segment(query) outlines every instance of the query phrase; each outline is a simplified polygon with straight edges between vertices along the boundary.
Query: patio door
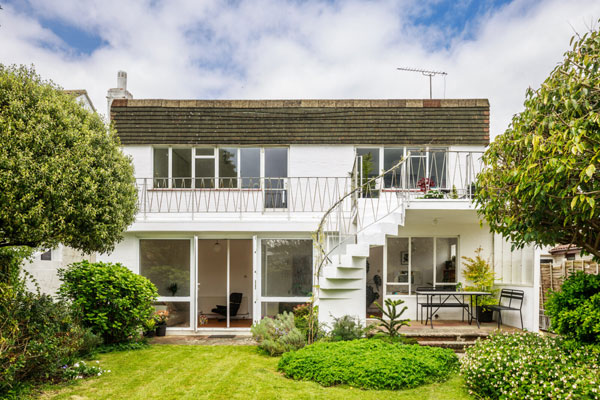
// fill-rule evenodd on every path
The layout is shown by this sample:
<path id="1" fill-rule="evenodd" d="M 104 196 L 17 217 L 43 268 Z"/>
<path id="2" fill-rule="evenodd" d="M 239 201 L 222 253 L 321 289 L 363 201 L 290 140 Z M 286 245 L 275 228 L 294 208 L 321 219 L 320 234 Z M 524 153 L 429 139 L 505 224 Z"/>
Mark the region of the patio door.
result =
<path id="1" fill-rule="evenodd" d="M 252 321 L 253 277 L 253 254 L 252 239 L 199 239 L 197 243 L 197 284 L 196 299 L 197 319 L 196 330 L 209 329 L 236 328 L 250 328 Z"/>

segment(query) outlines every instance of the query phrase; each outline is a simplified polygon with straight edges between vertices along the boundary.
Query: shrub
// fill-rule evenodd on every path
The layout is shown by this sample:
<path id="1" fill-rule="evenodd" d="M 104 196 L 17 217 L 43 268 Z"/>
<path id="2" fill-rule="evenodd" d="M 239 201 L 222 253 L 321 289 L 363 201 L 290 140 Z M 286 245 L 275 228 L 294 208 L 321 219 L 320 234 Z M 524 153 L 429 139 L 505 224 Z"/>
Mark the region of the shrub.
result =
<path id="1" fill-rule="evenodd" d="M 365 330 L 360 322 L 357 318 L 347 315 L 340 318 L 334 318 L 334 323 L 330 335 L 332 341 L 346 341 L 359 339 L 365 337 Z"/>
<path id="2" fill-rule="evenodd" d="M 583 343 L 595 343 L 600 344 L 600 275 L 594 275 L 578 272 L 564 281 L 560 291 L 552 292 L 545 306 L 547 314 L 550 318 L 552 328 L 555 332 Z"/>
<path id="3" fill-rule="evenodd" d="M 366 389 L 389 389 L 393 390 L 410 388 L 433 382 L 446 380 L 458 365 L 458 359 L 452 350 L 415 345 L 392 344 L 377 340 L 361 339 L 353 341 L 331 342 L 321 342 L 313 344 L 297 351 L 284 354 L 278 363 L 278 369 L 290 378 L 301 380 L 313 380 L 324 386 L 345 384 Z"/>
<path id="4" fill-rule="evenodd" d="M 154 309 L 152 305 L 158 295 L 156 287 L 146 278 L 136 274 L 120 264 L 82 261 L 71 265 L 66 269 L 59 270 L 59 275 L 63 282 L 59 290 L 61 296 L 72 301 L 75 307 L 81 310 L 83 323 L 91 328 L 93 332 L 101 336 L 106 344 L 126 341 L 138 335 L 144 323 L 153 317 Z"/>
<path id="5" fill-rule="evenodd" d="M 284 312 L 277 315 L 274 319 L 268 317 L 264 318 L 258 323 L 252 326 L 251 331 L 254 339 L 259 343 L 258 347 L 265 351 L 272 356 L 277 356 L 289 351 L 301 348 L 306 344 L 305 337 L 294 324 L 294 315 L 288 312 Z"/>
<path id="6" fill-rule="evenodd" d="M 7 396 L 19 397 L 20 392 L 29 384 L 62 378 L 61 366 L 69 363 L 92 352 L 98 343 L 98 337 L 90 333 L 88 329 L 82 328 L 74 317 L 68 305 L 63 302 L 55 302 L 50 296 L 27 292 L 24 288 L 24 281 L 17 286 L 0 285 L 0 315 L 4 316 L 0 319 L 0 397 Z"/>
<path id="7" fill-rule="evenodd" d="M 518 333 L 516 334 L 498 334 L 490 336 L 488 340 L 478 340 L 474 346 L 467 349 L 465 355 L 461 361 L 465 383 L 471 393 L 483 398 L 496 399 L 545 399 L 549 398 L 560 399 L 600 399 L 600 352 L 598 348 L 569 345 L 564 339 L 541 336 L 533 333 Z"/>
<path id="8" fill-rule="evenodd" d="M 312 303 L 304 303 L 293 308 L 294 320 L 295 327 L 298 328 L 305 338 L 308 343 L 314 342 L 326 336 L 326 333 L 323 324 L 318 322 L 318 306 L 314 306 L 312 314 L 310 314 Z M 312 331 L 311 328 L 311 321 L 312 323 Z"/>

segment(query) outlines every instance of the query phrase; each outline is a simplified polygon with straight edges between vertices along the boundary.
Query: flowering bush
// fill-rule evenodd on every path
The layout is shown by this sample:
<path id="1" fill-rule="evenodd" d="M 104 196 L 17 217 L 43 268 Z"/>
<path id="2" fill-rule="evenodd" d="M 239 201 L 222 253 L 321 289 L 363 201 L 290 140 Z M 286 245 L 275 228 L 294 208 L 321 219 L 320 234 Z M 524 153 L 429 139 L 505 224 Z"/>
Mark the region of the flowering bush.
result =
<path id="1" fill-rule="evenodd" d="M 95 361 L 96 365 L 92 364 L 86 364 L 84 361 L 80 361 L 70 366 L 65 364 L 63 367 L 63 377 L 68 380 L 80 379 L 91 376 L 100 376 L 103 374 L 111 371 L 102 369 L 99 365 L 99 361 Z"/>
<path id="2" fill-rule="evenodd" d="M 297 328 L 295 327 L 293 314 L 288 312 L 284 312 L 277 315 L 274 319 L 268 317 L 264 318 L 258 323 L 253 325 L 251 329 L 253 337 L 259 344 L 259 347 L 268 353 L 272 356 L 276 356 L 289 351 L 298 349 L 304 346 L 306 343 L 304 334 Z"/>
<path id="3" fill-rule="evenodd" d="M 545 337 L 532 333 L 518 333 L 516 334 L 498 334 L 490 336 L 488 340 L 478 340 L 474 346 L 468 349 L 461 362 L 464 379 L 471 394 L 484 398 L 499 399 L 600 399 L 600 350 L 596 347 L 582 347 L 560 338 Z"/>

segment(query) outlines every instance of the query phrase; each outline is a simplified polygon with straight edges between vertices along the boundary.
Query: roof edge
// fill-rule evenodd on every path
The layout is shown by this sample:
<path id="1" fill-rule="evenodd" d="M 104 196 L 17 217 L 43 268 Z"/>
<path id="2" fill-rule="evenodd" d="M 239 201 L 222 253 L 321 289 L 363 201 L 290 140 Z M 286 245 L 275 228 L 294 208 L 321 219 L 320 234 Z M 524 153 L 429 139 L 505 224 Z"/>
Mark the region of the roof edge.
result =
<path id="1" fill-rule="evenodd" d="M 157 99 L 115 99 L 110 107 L 154 107 L 177 108 L 299 108 L 351 108 L 358 107 L 385 108 L 393 107 L 398 108 L 444 108 L 489 107 L 489 99 L 333 99 L 323 100 L 313 99 L 291 100 L 179 100 Z"/>

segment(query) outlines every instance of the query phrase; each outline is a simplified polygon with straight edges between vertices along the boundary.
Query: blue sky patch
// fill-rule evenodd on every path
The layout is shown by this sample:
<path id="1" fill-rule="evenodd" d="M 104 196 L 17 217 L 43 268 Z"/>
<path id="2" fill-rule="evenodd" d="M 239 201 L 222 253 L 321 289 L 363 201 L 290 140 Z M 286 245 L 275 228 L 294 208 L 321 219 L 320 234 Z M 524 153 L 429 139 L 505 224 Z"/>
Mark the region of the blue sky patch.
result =
<path id="1" fill-rule="evenodd" d="M 108 43 L 98 35 L 89 32 L 55 19 L 51 20 L 40 19 L 39 22 L 45 28 L 50 30 L 59 37 L 78 55 L 90 55 L 93 51 Z"/>

